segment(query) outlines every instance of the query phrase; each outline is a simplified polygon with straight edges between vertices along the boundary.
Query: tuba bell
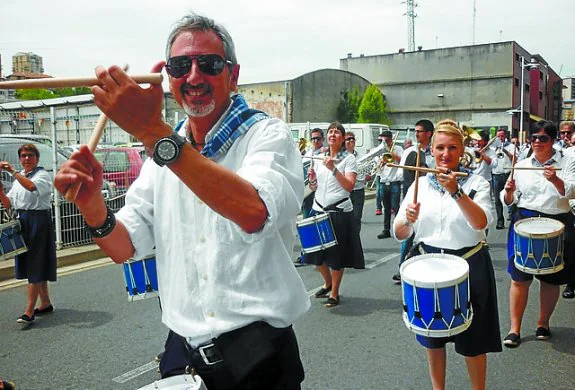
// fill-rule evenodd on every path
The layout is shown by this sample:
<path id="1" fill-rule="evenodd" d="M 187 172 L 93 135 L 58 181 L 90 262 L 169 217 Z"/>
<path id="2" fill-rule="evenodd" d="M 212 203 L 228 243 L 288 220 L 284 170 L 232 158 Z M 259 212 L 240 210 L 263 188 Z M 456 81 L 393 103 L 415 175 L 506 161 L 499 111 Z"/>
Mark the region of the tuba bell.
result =
<path id="1" fill-rule="evenodd" d="M 470 153 L 466 151 L 465 151 L 461 157 L 460 156 L 459 164 L 466 168 L 469 168 L 474 161 L 475 160 L 474 156 Z"/>

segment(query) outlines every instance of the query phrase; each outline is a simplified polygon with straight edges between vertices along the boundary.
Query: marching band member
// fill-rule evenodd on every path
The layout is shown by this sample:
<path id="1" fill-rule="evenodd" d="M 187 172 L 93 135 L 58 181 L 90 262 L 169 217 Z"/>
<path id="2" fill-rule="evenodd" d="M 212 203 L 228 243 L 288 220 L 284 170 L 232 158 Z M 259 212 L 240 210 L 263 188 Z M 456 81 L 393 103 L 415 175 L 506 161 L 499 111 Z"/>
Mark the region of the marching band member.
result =
<path id="1" fill-rule="evenodd" d="M 452 337 L 434 338 L 417 335 L 417 341 L 426 348 L 430 376 L 434 389 L 445 389 L 446 375 L 446 356 L 445 343 L 454 342 L 456 351 L 464 356 L 473 389 L 484 389 L 486 382 L 487 360 L 486 353 L 502 351 L 497 304 L 496 283 L 490 256 L 484 244 L 486 227 L 493 221 L 493 214 L 489 183 L 481 177 L 471 174 L 466 177 L 456 177 L 454 171 L 468 171 L 458 163 L 464 151 L 463 134 L 454 121 L 444 120 L 436 125 L 432 139 L 432 150 L 435 160 L 436 168 L 444 172 L 439 174 L 430 174 L 419 178 L 419 195 L 417 203 L 413 203 L 414 185 L 410 187 L 394 222 L 394 235 L 399 240 L 404 240 L 414 233 L 416 241 L 411 253 L 436 253 L 443 252 L 466 258 L 469 264 L 470 299 L 473 309 L 473 319 L 469 328 L 463 332 Z"/>
<path id="2" fill-rule="evenodd" d="M 489 147 L 481 152 L 481 150 L 485 148 L 489 141 L 489 134 L 483 130 L 480 134 L 481 139 L 477 140 L 477 149 L 472 153 L 476 159 L 475 166 L 473 173 L 482 177 L 491 183 L 492 179 L 492 169 L 497 165 L 498 161 L 493 150 Z"/>
<path id="3" fill-rule="evenodd" d="M 357 224 L 359 233 L 361 230 L 361 223 L 363 212 L 364 205 L 365 201 L 365 174 L 361 171 L 357 173 L 355 184 L 353 190 L 350 194 L 350 198 L 352 202 L 353 206 L 353 211 Z M 346 132 L 345 141 L 345 146 L 348 153 L 352 154 L 357 160 L 358 154 L 355 150 L 355 146 L 356 140 L 354 132 Z"/>
<path id="4" fill-rule="evenodd" d="M 310 188 L 316 191 L 313 208 L 315 214 L 328 211 L 338 244 L 323 250 L 307 254 L 308 263 L 316 265 L 324 280 L 324 286 L 316 292 L 315 297 L 320 298 L 329 297 L 325 303 L 325 307 L 333 307 L 338 305 L 340 301 L 339 291 L 345 268 L 363 269 L 365 267 L 363 252 L 355 218 L 353 214 L 353 205 L 349 195 L 353 190 L 356 180 L 357 164 L 354 155 L 347 152 L 344 146 L 345 128 L 338 122 L 333 122 L 328 126 L 327 137 L 329 149 L 326 153 L 326 157 L 322 164 L 316 164 L 316 169 L 310 169 L 308 172 Z"/>
<path id="5" fill-rule="evenodd" d="M 382 158 L 381 164 L 383 165 L 380 170 L 379 177 L 375 179 L 380 181 L 380 186 L 378 189 L 383 204 L 384 226 L 382 232 L 376 238 L 383 239 L 391 237 L 390 229 L 391 225 L 391 218 L 392 208 L 396 214 L 400 204 L 402 177 L 402 170 L 396 167 L 392 168 L 387 166 Z M 394 145 L 391 131 L 385 130 L 381 133 L 395 164 L 400 162 L 403 149 L 398 145 Z M 381 210 L 381 203 L 376 207 Z"/>
<path id="6" fill-rule="evenodd" d="M 541 282 L 539 291 L 540 309 L 535 337 L 540 340 L 545 340 L 551 337 L 549 321 L 559 297 L 559 285 L 571 281 L 573 269 L 572 262 L 573 222 L 568 200 L 575 197 L 575 160 L 564 156 L 552 147 L 557 135 L 556 124 L 542 119 L 530 129 L 529 134 L 533 150 L 532 156 L 515 164 L 517 168 L 534 167 L 545 167 L 545 171 L 529 170 L 516 170 L 513 179 L 509 179 L 500 195 L 501 201 L 508 205 L 515 205 L 517 210 L 512 221 L 508 237 L 508 271 L 511 277 L 510 295 L 510 314 L 511 324 L 509 332 L 503 341 L 506 347 L 517 347 L 521 341 L 520 333 L 522 319 L 527 304 L 529 288 L 533 279 L 533 275 L 522 272 L 515 267 L 514 260 L 515 253 L 513 225 L 517 220 L 530 217 L 541 216 L 561 221 L 565 226 L 564 269 L 556 273 L 535 276 Z M 552 167 L 561 167 L 559 172 Z"/>
<path id="7" fill-rule="evenodd" d="M 557 141 L 562 150 L 564 150 L 572 146 L 571 139 L 575 132 L 575 122 L 571 121 L 564 121 L 560 123 L 559 129 L 560 139 Z"/>
<path id="8" fill-rule="evenodd" d="M 151 251 L 155 244 L 159 287 L 162 301 L 162 321 L 171 330 L 159 368 L 163 378 L 183 374 L 187 367 L 194 368 L 210 390 L 237 388 L 264 389 L 299 389 L 304 373 L 292 324 L 311 306 L 305 288 L 290 259 L 294 243 L 296 218 L 303 199 L 302 159 L 285 124 L 247 106 L 241 95 L 235 95 L 240 70 L 232 38 L 225 28 L 207 17 L 189 13 L 177 23 L 169 36 L 166 49 L 167 61 L 156 64 L 151 71 L 159 72 L 166 66 L 170 89 L 179 105 L 186 111 L 187 117 L 175 132 L 162 118 L 163 91 L 160 84 L 144 89 L 136 84 L 118 67 L 96 68 L 96 75 L 104 85 L 92 87 L 95 103 L 110 119 L 154 151 L 153 159 L 146 160 L 141 174 L 126 194 L 126 204 L 116 216 L 107 208 L 100 192 L 102 167 L 85 145 L 62 166 L 55 179 L 56 188 L 63 194 L 73 183 L 82 182 L 76 202 L 96 243 L 117 263 Z"/>
<path id="9" fill-rule="evenodd" d="M 503 189 L 511 171 L 511 167 L 513 158 L 513 153 L 515 153 L 515 148 L 507 139 L 507 132 L 503 129 L 499 129 L 496 134 L 499 139 L 499 145 L 496 149 L 496 156 L 498 159 L 497 165 L 492 167 L 492 176 L 493 180 L 492 184 L 494 193 L 496 195 L 500 193 Z M 497 217 L 496 224 L 496 229 L 500 230 L 505 228 L 505 217 L 504 215 L 503 206 L 499 197 L 495 196 L 495 204 Z"/>

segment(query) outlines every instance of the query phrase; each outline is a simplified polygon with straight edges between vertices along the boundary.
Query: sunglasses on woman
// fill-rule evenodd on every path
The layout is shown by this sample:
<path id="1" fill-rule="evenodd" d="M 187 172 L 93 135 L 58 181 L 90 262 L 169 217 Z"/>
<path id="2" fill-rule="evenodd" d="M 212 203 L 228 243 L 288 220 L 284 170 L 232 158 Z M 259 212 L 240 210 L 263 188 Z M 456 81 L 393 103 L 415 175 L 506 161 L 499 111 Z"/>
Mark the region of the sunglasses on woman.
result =
<path id="1" fill-rule="evenodd" d="M 355 142 L 355 138 L 353 137 L 348 137 L 347 139 L 346 137 L 346 141 L 350 142 L 354 141 L 352 142 Z"/>
<path id="2" fill-rule="evenodd" d="M 168 74 L 175 78 L 181 78 L 190 72 L 194 60 L 196 60 L 198 68 L 202 73 L 213 76 L 220 74 L 223 70 L 226 64 L 232 64 L 232 62 L 223 58 L 217 54 L 202 54 L 204 55 L 180 56 L 176 56 L 169 58 L 165 67 Z"/>
<path id="3" fill-rule="evenodd" d="M 542 143 L 546 143 L 550 140 L 550 136 L 546 135 L 532 135 L 531 138 L 531 142 L 534 142 L 538 140 Z"/>

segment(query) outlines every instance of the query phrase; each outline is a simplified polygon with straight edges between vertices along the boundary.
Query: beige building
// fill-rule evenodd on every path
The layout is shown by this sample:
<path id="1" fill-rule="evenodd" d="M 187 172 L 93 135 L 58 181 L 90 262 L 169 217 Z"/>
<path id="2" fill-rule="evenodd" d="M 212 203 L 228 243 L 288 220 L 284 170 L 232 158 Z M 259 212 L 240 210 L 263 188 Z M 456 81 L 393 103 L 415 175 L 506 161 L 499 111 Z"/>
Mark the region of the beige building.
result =
<path id="1" fill-rule="evenodd" d="M 21 73 L 44 74 L 43 60 L 42 57 L 31 52 L 25 53 L 19 52 L 12 56 L 12 72 L 16 74 Z"/>

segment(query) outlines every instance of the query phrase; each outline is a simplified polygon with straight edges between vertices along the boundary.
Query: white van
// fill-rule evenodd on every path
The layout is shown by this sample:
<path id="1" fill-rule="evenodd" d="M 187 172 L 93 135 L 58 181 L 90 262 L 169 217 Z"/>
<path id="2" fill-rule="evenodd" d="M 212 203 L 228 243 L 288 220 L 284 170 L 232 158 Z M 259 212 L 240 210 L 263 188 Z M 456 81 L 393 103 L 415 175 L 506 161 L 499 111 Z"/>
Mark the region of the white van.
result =
<path id="1" fill-rule="evenodd" d="M 342 124 L 346 131 L 346 132 L 350 131 L 354 133 L 356 138 L 356 150 L 360 156 L 369 152 L 369 150 L 379 145 L 378 136 L 383 130 L 390 130 L 389 126 L 382 124 L 347 123 L 349 124 Z M 295 142 L 298 142 L 301 137 L 309 141 L 311 129 L 320 128 L 324 133 L 324 139 L 326 134 L 329 123 L 313 123 L 308 122 L 304 123 L 287 123 L 290 129 Z M 402 138 L 400 135 L 398 142 Z"/>

